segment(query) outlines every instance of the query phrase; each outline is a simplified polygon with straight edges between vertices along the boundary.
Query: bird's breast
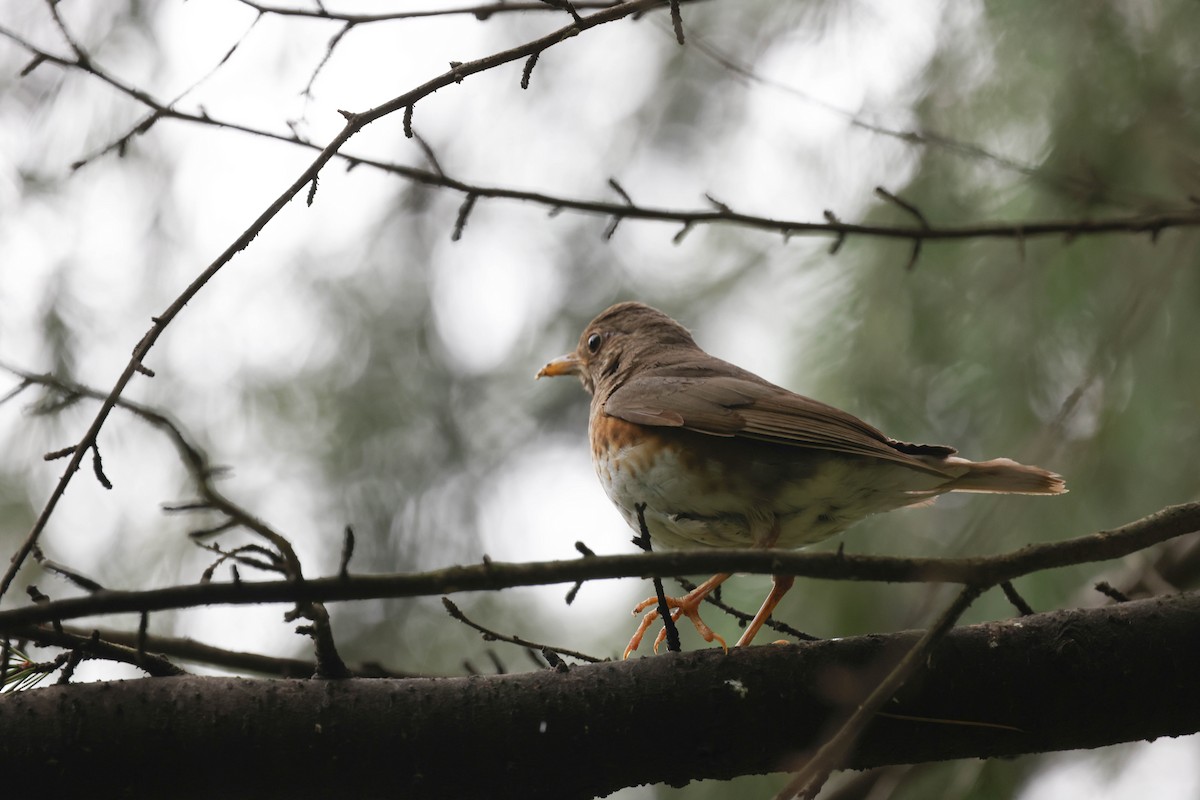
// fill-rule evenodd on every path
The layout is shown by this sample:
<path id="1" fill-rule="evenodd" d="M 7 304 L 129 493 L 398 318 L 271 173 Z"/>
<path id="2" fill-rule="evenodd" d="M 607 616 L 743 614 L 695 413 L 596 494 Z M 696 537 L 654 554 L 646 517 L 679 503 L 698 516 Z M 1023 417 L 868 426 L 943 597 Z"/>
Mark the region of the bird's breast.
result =
<path id="1" fill-rule="evenodd" d="M 894 469 L 873 460 L 801 448 L 783 446 L 734 437 L 719 437 L 676 428 L 646 426 L 630 423 L 600 412 L 591 419 L 590 434 L 594 467 L 607 494 L 634 530 L 639 528 L 637 509 L 643 503 L 645 521 L 654 544 L 668 548 L 772 546 L 797 547 L 832 536 L 866 515 L 913 502 L 909 497 L 897 502 L 897 492 L 881 497 L 878 488 L 888 484 L 873 472 Z"/>

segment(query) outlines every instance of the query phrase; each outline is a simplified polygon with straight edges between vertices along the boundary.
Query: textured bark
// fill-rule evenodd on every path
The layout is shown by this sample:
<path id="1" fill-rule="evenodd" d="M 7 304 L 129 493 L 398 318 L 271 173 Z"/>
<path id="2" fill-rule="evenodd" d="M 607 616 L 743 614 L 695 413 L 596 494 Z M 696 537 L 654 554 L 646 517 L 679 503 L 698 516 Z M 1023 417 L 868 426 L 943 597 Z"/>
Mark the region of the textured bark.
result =
<path id="1" fill-rule="evenodd" d="M 0 697 L 0 753 L 7 794 L 108 796 L 592 797 L 629 785 L 768 772 L 794 767 L 918 637 L 914 632 L 785 646 L 761 646 L 724 654 L 711 650 L 525 674 L 444 679 L 292 681 L 184 677 L 36 689 Z M 869 729 L 852 756 L 851 767 L 1044 752 L 1191 733 L 1200 730 L 1200 594 L 1183 594 L 1091 610 L 1063 611 L 956 629 L 936 649 L 927 667 L 885 710 L 930 720 L 881 718 Z"/>

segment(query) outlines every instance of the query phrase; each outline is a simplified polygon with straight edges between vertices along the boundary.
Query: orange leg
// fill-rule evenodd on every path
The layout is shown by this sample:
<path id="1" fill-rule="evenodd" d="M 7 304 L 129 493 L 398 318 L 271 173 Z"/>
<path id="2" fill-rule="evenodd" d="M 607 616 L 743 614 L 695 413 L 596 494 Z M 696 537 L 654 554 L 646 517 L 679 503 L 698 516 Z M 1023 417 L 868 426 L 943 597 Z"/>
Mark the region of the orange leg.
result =
<path id="1" fill-rule="evenodd" d="M 773 585 L 771 590 L 757 613 L 735 645 L 737 648 L 749 645 L 783 597 L 790 589 L 794 583 L 794 576 L 781 576 L 777 575 L 772 577 Z"/>
<path id="2" fill-rule="evenodd" d="M 724 639 L 718 635 L 700 618 L 699 607 L 704 598 L 730 577 L 730 572 L 715 575 L 681 598 L 666 597 L 667 605 L 673 610 L 671 614 L 672 620 L 677 620 L 686 615 L 706 642 L 718 641 L 724 649 L 728 649 Z M 630 654 L 638 648 L 647 629 L 660 616 L 657 609 L 658 597 L 651 597 L 637 605 L 632 612 L 635 616 L 651 608 L 642 618 L 640 623 L 624 652 L 623 658 L 628 658 Z M 655 639 L 654 648 L 656 654 L 660 645 L 666 638 L 665 626 Z"/>

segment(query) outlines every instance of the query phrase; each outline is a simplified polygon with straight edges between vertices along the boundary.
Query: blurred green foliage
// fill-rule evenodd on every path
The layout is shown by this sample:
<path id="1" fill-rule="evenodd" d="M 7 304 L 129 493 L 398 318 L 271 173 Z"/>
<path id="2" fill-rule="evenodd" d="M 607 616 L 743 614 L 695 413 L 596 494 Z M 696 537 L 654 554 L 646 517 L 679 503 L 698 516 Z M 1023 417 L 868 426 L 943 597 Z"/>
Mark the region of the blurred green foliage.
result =
<path id="1" fill-rule="evenodd" d="M 481 198 L 460 242 L 448 242 L 461 194 L 377 177 L 385 188 L 336 245 L 296 228 L 265 257 L 288 279 L 263 291 L 222 275 L 171 334 L 186 342 L 219 335 L 222 297 L 259 290 L 248 310 L 309 355 L 261 367 L 251 341 L 222 355 L 226 379 L 208 378 L 186 347 L 163 344 L 148 399 L 172 409 L 224 465 L 264 477 L 246 488 L 249 507 L 304 508 L 307 525 L 289 533 L 307 541 L 313 574 L 330 570 L 344 523 L 359 531 L 358 570 L 401 571 L 480 559 L 496 507 L 483 501 L 515 470 L 555 448 L 585 449 L 586 399 L 577 387 L 532 385 L 536 366 L 572 347 L 585 322 L 615 299 L 641 298 L 681 319 L 709 351 L 745 363 L 775 381 L 853 411 L 898 438 L 956 445 L 967 458 L 1012 457 L 1062 472 L 1072 491 L 1065 498 L 945 498 L 935 507 L 870 520 L 828 545 L 856 552 L 938 555 L 993 553 L 1118 525 L 1170 504 L 1196 499 L 1200 472 L 1200 232 L 928 242 L 908 272 L 909 243 L 853 237 L 833 256 L 826 240 L 790 239 L 724 225 L 697 229 L 674 246 L 674 226 L 626 220 L 605 240 L 606 219 Z M 688 47 L 673 44 L 662 14 L 596 32 L 543 55 L 524 94 L 511 73 L 453 88 L 467 98 L 456 117 L 431 101 L 416 106 L 416 125 L 451 176 L 581 198 L 611 198 L 610 175 L 644 204 L 694 209 L 706 190 L 738 211 L 815 220 L 826 207 L 846 220 L 908 224 L 912 216 L 870 193 L 879 184 L 917 206 L 933 226 L 1104 217 L 1194 207 L 1200 194 L 1200 72 L 1194 68 L 1200 9 L 1183 0 L 1133 3 L 921 3 L 917 31 L 892 35 L 886 3 L 687 3 Z M 134 285 L 118 305 L 95 305 L 84 275 L 103 275 L 109 263 L 88 249 L 49 254 L 28 331 L 0 327 L 0 356 L 104 383 L 117 373 L 104 348 L 132 347 L 142 324 L 232 237 L 195 241 L 194 198 L 221 203 L 210 187 L 185 181 L 179 159 L 201 147 L 156 125 L 119 160 L 112 154 L 71 176 L 66 165 L 121 133 L 140 110 L 87 77 L 45 65 L 18 79 L 26 57 L 11 42 L 0 48 L 0 119 L 15 132 L 0 208 L 77 218 L 79 181 L 103 182 L 137 167 L 133 192 L 155 201 L 123 280 Z M 334 620 L 347 656 L 438 673 L 491 665 L 475 634 L 452 625 L 434 600 L 339 606 Z M 923 625 L 942 600 L 935 588 L 808 582 L 800 583 L 777 614 L 817 636 L 840 636 Z M 161 10 L 135 2 L 80 18 L 79 38 L 152 88 L 175 43 L 154 37 Z M 1012 797 L 1037 761 L 927 766 L 897 777 L 885 797 Z M 38 451 L 65 444 L 9 414 L 0 544 L 16 546 L 54 476 L 22 472 Z M 538 623 L 563 614 L 516 592 L 463 600 L 464 609 L 497 629 L 537 638 Z M 519 297 L 494 296 L 507 328 L 464 317 L 445 297 L 488 307 L 488 288 L 457 288 L 464 256 L 510 269 Z M 443 29 L 446 42 L 477 35 L 486 53 L 553 27 L 546 15 L 499 16 Z M 1038 610 L 1080 602 L 1097 567 L 1032 576 L 1017 586 Z M 561 529 L 561 557 L 573 556 L 574 500 L 551 490 L 518 515 Z M 611 625 L 569 617 L 558 644 L 604 654 L 620 647 Z M 764 796 L 781 784 L 775 776 L 656 792 L 662 798 Z M 63 120 L 62 97 L 89 98 L 70 118 L 86 135 L 51 151 L 38 147 L 39 125 Z M 306 220 L 354 204 L 358 172 L 326 179 Z M 325 51 L 322 37 L 289 45 L 309 66 L 283 75 L 277 91 L 297 93 Z M 395 131 L 378 146 L 389 160 L 424 165 L 424 154 Z M 753 608 L 767 579 L 743 578 L 726 585 L 725 600 Z M 180 535 L 185 529 L 148 517 L 122 536 Z M 298 298 L 304 314 L 289 327 L 274 315 L 276 293 Z M 623 551 L 628 534 L 614 513 L 597 551 Z M 972 609 L 971 620 L 1012 614 L 998 591 Z M 248 36 L 238 55 L 261 65 L 281 55 Z M 46 540 L 68 563 L 77 552 L 66 531 L 51 531 Z M 0 293 L 22 296 L 12 263 L 0 269 Z M 228 271 L 262 270 L 254 245 Z M 641 97 L 610 118 L 602 98 Z M 496 648 L 507 668 L 528 668 L 525 655 Z M 278 188 L 251 173 L 242 179 L 269 198 Z M 126 458 L 135 459 L 148 439 L 132 431 Z M 873 77 L 846 78 L 858 62 L 875 63 Z M 186 477 L 170 466 L 171 475 L 166 485 L 186 494 Z M 15 21 L 49 37 L 53 30 L 25 15 Z M 607 74 L 627 55 L 622 87 Z M 863 90 L 825 99 L 841 81 Z M 886 84 L 889 57 L 905 80 Z M 416 21 L 392 29 L 420 39 Z M 176 498 L 132 496 L 145 507 Z M 624 603 L 612 606 L 612 625 L 623 624 Z M 470 345 L 496 357 L 474 362 Z"/>

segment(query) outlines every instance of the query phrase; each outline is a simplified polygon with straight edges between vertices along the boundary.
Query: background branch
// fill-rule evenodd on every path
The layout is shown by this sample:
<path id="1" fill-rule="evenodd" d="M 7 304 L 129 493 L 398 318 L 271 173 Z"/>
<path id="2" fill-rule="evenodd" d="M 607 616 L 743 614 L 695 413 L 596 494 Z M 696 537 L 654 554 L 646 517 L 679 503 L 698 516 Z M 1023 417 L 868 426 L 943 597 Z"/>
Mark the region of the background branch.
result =
<path id="1" fill-rule="evenodd" d="M 567 210 L 614 220 L 630 219 L 681 224 L 686 231 L 698 225 L 728 225 L 784 235 L 832 237 L 839 242 L 850 236 L 910 242 L 915 250 L 922 242 L 953 242 L 980 239 L 1012 240 L 1022 246 L 1028 239 L 1059 236 L 1069 241 L 1086 236 L 1109 235 L 1146 235 L 1156 239 L 1164 230 L 1200 228 L 1200 207 L 1193 203 L 1171 210 L 1076 219 L 1036 219 L 956 225 L 907 225 L 848 223 L 829 212 L 823 222 L 741 213 L 727 207 L 674 208 L 633 203 L 627 196 L 618 203 L 473 182 L 454 178 L 440 170 L 429 170 L 341 152 L 326 153 L 328 147 L 302 139 L 294 130 L 286 135 L 199 113 L 181 111 L 111 77 L 88 62 L 58 56 L 32 44 L 10 30 L 0 27 L 0 35 L 7 36 L 43 61 L 89 72 L 151 109 L 151 114 L 117 142 L 126 142 L 158 120 L 169 119 L 222 128 L 316 150 L 322 165 L 332 157 L 345 161 L 348 168 L 364 165 L 420 184 L 460 192 L 466 197 L 513 200 L 540 205 L 557 212 Z M 517 47 L 518 55 L 484 67 L 538 54 L 555 41 L 553 36 L 538 41 L 542 47 Z M 408 108 L 437 88 L 402 95 Z M 940 137 L 915 137 L 905 134 L 902 139 L 940 141 Z M 116 148 L 116 142 L 101 150 L 108 153 Z M 968 147 L 961 152 L 983 155 Z M 646 8 L 662 3 L 644 2 Z M 398 110 L 389 106 L 384 114 Z"/>
<path id="2" fill-rule="evenodd" d="M 275 216 L 298 194 L 318 177 L 320 171 L 348 140 L 372 122 L 408 106 L 440 89 L 462 81 L 466 77 L 550 48 L 586 29 L 617 20 L 662 4 L 662 0 L 636 0 L 591 15 L 550 34 L 518 47 L 470 62 L 458 64 L 417 88 L 361 113 L 344 112 L 346 125 L 287 188 L 206 268 L 153 320 L 153 324 L 133 349 L 133 354 L 79 442 L 68 464 L 30 530 L 12 558 L 0 582 L 0 598 L 4 595 L 43 531 L 86 453 L 95 447 L 98 435 L 112 409 L 134 375 L 144 370 L 143 362 L 165 329 L 212 278 L 238 253 L 249 245 Z M 76 64 L 97 74 L 91 60 L 72 42 L 76 55 Z M 155 102 L 138 90 L 121 86 L 122 90 L 151 105 Z M 0 34 L 22 43 L 20 37 L 1 29 Z"/>

